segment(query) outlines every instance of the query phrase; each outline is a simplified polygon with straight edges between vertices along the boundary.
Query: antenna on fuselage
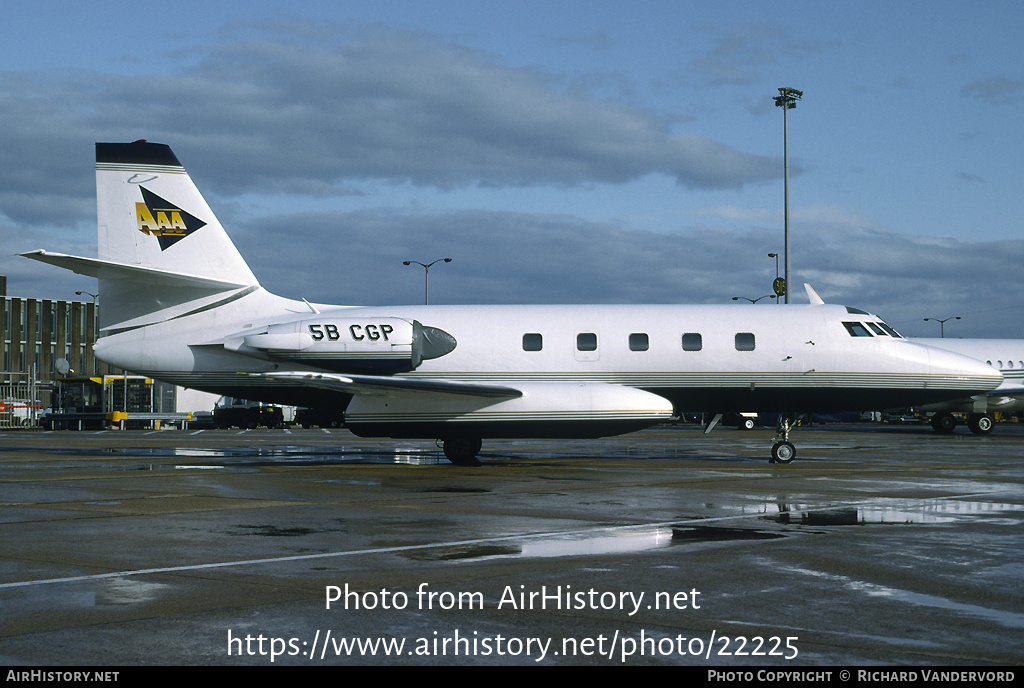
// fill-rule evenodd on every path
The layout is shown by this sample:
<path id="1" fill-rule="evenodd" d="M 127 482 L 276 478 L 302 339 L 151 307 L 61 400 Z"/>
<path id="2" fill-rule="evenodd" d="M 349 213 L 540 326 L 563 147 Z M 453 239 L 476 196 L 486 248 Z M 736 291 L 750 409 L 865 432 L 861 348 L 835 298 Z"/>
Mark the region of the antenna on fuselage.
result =
<path id="1" fill-rule="evenodd" d="M 804 286 L 809 299 L 809 302 L 813 305 L 822 305 L 825 303 L 824 301 L 811 286 L 810 284 L 804 282 Z"/>

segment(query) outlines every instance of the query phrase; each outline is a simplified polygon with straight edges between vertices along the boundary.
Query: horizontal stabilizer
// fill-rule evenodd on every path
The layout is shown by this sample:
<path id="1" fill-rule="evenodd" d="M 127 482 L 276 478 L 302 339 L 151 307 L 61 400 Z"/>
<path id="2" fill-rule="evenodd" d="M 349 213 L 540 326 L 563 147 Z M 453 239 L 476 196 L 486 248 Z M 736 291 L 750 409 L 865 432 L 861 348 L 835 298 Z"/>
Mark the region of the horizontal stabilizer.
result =
<path id="1" fill-rule="evenodd" d="M 80 257 L 40 250 L 20 254 L 21 256 L 73 271 L 75 273 L 102 279 L 116 280 L 120 279 L 142 281 L 148 284 L 172 287 L 193 287 L 225 291 L 242 288 L 249 285 L 240 283 L 146 267 L 113 262 L 92 258 Z"/>

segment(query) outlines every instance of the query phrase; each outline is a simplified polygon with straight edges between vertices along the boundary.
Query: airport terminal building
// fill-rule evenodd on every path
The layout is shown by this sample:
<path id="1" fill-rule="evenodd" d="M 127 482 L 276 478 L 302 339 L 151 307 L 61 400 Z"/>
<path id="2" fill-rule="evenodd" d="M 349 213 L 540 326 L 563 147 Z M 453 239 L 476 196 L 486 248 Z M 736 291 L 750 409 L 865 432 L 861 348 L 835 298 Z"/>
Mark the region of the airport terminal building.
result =
<path id="1" fill-rule="evenodd" d="M 2 333 L 0 340 L 0 429 L 36 426 L 42 417 L 59 412 L 100 413 L 117 409 L 160 411 L 166 408 L 174 412 L 175 388 L 128 374 L 99 360 L 94 356 L 93 347 L 98 335 L 98 305 L 93 297 L 81 301 L 41 299 L 8 295 L 6 277 L 0 275 L 0 298 L 3 304 Z"/>
<path id="2" fill-rule="evenodd" d="M 82 301 L 51 300 L 9 296 L 7 292 L 6 277 L 0 275 L 0 296 L 3 300 L 3 318 L 2 361 L 0 371 L 6 383 L 19 382 L 34 375 L 38 382 L 50 382 L 57 379 L 57 360 L 66 359 L 75 374 L 89 376 L 118 373 L 94 357 L 92 347 L 98 334 L 97 317 L 97 305 L 92 298 Z"/>
<path id="3" fill-rule="evenodd" d="M 2 333 L 0 340 L 0 430 L 37 426 L 43 418 L 58 413 L 105 413 L 121 411 L 166 418 L 173 414 L 212 410 L 218 396 L 186 389 L 128 373 L 95 358 L 93 346 L 99 336 L 98 315 L 99 305 L 93 295 L 83 293 L 83 300 L 53 300 L 8 295 L 7 277 L 0 275 L 0 300 L 3 304 Z"/>

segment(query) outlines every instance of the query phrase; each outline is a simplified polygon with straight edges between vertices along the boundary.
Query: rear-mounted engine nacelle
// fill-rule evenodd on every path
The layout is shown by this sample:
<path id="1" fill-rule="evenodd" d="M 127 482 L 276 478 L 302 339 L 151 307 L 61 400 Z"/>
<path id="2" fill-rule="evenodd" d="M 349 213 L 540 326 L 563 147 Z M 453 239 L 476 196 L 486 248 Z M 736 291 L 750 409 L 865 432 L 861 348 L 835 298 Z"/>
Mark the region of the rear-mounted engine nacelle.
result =
<path id="1" fill-rule="evenodd" d="M 234 339 L 235 347 L 225 345 L 241 353 L 261 354 L 272 360 L 286 361 L 337 372 L 387 375 L 415 370 L 424 360 L 437 358 L 451 352 L 457 345 L 455 338 L 440 329 L 421 325 L 418 321 L 395 318 L 363 318 L 357 319 L 317 318 L 267 326 L 263 331 Z"/>

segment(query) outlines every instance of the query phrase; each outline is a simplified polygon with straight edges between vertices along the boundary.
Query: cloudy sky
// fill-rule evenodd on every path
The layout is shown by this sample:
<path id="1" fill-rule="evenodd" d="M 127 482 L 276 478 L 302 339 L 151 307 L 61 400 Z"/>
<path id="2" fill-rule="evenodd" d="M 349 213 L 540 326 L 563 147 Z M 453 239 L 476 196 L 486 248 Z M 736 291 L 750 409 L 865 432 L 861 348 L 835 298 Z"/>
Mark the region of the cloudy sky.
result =
<path id="1" fill-rule="evenodd" d="M 806 302 L 801 283 L 809 281 L 826 300 L 872 310 L 910 336 L 937 336 L 939 327 L 923 318 L 962 317 L 945 325 L 949 336 L 1024 337 L 1024 117 L 1024 6 L 1019 2 L 748 2 L 452 1 L 130 2 L 76 3 L 43 1 L 5 5 L 0 58 L 0 264 L 11 295 L 67 299 L 96 282 L 13 255 L 37 248 L 95 256 L 94 142 L 145 139 L 171 144 L 266 288 L 289 297 L 345 304 L 417 303 L 423 298 L 423 269 L 401 261 L 454 258 L 430 270 L 431 303 L 722 303 L 769 294 L 783 240 L 783 115 L 771 100 L 784 85 L 805 91 L 803 101 L 789 113 L 790 189 L 794 302 Z"/>

